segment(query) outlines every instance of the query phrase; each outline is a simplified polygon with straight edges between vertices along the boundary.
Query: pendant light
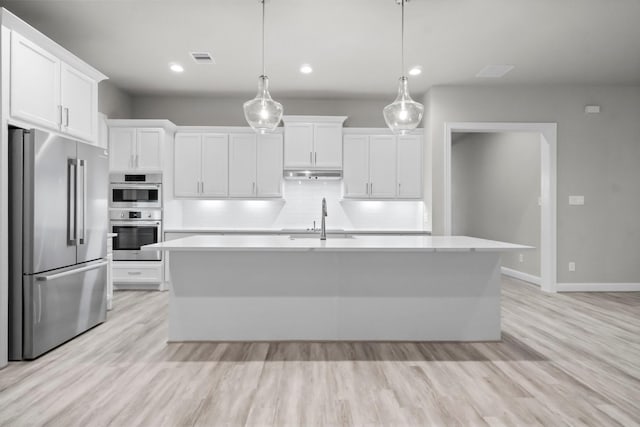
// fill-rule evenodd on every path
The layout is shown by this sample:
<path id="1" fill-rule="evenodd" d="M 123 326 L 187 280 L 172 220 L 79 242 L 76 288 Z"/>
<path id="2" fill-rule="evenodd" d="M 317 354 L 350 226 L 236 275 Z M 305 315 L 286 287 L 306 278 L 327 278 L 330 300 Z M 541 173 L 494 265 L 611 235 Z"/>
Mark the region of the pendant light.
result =
<path id="1" fill-rule="evenodd" d="M 393 103 L 386 106 L 383 111 L 384 118 L 387 125 L 394 134 L 405 134 L 416 128 L 419 125 L 424 113 L 424 106 L 411 99 L 408 88 L 408 79 L 405 75 L 404 54 L 404 12 L 405 2 L 410 0 L 394 0 L 401 3 L 402 13 L 401 42 L 401 76 L 399 80 L 398 91 L 397 96 Z"/>
<path id="2" fill-rule="evenodd" d="M 259 0 L 262 5 L 262 74 L 258 79 L 258 91 L 255 98 L 243 104 L 244 114 L 249 125 L 258 133 L 264 133 L 272 131 L 277 127 L 281 120 L 283 113 L 283 108 L 281 104 L 271 98 L 268 87 L 269 81 L 265 73 L 265 0 Z"/>

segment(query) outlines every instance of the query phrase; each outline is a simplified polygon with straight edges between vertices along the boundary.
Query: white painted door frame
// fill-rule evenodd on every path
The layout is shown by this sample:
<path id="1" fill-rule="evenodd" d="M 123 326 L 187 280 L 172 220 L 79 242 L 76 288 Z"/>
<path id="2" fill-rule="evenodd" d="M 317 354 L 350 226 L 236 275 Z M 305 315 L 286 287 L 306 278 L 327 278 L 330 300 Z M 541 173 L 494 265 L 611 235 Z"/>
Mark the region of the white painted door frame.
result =
<path id="1" fill-rule="evenodd" d="M 487 122 L 445 122 L 444 168 L 444 235 L 452 235 L 452 194 L 451 169 L 452 133 L 457 132 L 495 133 L 504 132 L 520 132 L 539 133 L 541 138 L 541 249 L 541 290 L 548 292 L 556 292 L 557 244 L 557 200 L 556 196 L 557 186 L 557 123 Z"/>

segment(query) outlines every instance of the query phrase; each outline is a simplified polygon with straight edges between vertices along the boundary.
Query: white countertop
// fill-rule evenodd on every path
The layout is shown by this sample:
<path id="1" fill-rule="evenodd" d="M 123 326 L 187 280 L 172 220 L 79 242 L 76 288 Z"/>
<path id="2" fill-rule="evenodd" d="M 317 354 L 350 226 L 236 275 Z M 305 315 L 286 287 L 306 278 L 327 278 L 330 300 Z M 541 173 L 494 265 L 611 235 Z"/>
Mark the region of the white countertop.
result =
<path id="1" fill-rule="evenodd" d="M 420 251 L 427 252 L 442 251 L 516 251 L 532 249 L 534 247 L 463 236 L 357 236 L 350 238 L 330 238 L 322 242 L 319 238 L 293 238 L 281 235 L 197 235 L 163 242 L 141 247 L 144 250 L 191 251 L 389 251 Z"/>
<path id="2" fill-rule="evenodd" d="M 201 233 L 224 234 L 242 234 L 265 235 L 285 235 L 298 234 L 313 233 L 314 231 L 302 229 L 239 229 L 235 228 L 233 229 L 202 227 L 191 227 L 170 226 L 162 228 L 165 233 Z M 366 235 L 370 234 L 381 235 L 431 235 L 430 231 L 422 230 L 386 230 L 350 229 L 346 230 L 340 229 L 328 229 L 326 234 L 347 234 Z"/>

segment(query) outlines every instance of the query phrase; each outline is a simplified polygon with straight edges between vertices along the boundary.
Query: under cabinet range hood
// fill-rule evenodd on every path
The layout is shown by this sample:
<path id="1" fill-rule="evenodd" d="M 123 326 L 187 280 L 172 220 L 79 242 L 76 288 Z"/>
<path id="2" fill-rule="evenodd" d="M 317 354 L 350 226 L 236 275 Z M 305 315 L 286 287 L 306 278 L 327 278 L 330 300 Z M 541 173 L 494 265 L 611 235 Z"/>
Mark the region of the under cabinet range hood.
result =
<path id="1" fill-rule="evenodd" d="M 288 170 L 284 170 L 283 175 L 284 179 L 291 180 L 338 180 L 342 179 L 342 170 L 317 170 L 295 169 L 290 169 Z"/>

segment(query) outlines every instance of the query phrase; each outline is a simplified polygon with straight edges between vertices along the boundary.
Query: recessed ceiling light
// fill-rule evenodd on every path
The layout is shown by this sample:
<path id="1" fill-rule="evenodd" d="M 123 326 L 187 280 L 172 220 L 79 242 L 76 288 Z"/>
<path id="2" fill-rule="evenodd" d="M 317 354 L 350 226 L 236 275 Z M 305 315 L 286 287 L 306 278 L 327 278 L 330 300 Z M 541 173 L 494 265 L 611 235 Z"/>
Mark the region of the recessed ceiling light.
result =
<path id="1" fill-rule="evenodd" d="M 177 63 L 170 63 L 169 66 L 171 71 L 172 71 L 176 73 L 181 73 L 184 71 L 184 67 L 181 65 Z"/>
<path id="2" fill-rule="evenodd" d="M 422 72 L 422 67 L 418 65 L 413 67 L 409 70 L 409 74 L 412 76 L 417 76 L 421 74 Z"/>
<path id="3" fill-rule="evenodd" d="M 515 67 L 512 65 L 487 65 L 481 70 L 476 74 L 476 77 L 481 78 L 499 78 L 505 75 Z"/>
<path id="4" fill-rule="evenodd" d="M 312 68 L 309 64 L 303 64 L 300 68 L 300 72 L 304 74 L 308 74 L 312 73 L 313 69 Z"/>

